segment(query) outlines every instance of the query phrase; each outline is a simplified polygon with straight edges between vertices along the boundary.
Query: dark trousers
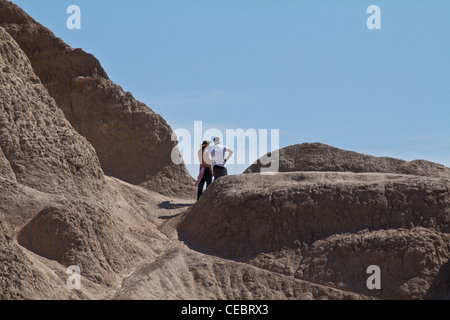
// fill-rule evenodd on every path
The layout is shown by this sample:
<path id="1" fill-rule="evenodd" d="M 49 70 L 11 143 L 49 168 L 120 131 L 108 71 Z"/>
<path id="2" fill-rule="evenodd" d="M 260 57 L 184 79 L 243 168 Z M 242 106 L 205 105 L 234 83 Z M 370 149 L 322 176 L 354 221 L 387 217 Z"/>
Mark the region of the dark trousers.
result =
<path id="1" fill-rule="evenodd" d="M 197 200 L 200 198 L 203 192 L 204 185 L 206 182 L 206 187 L 207 187 L 211 184 L 212 180 L 212 174 L 210 168 L 206 167 L 202 178 L 198 186 Z"/>
<path id="2" fill-rule="evenodd" d="M 226 176 L 228 175 L 227 170 L 227 168 L 220 166 L 215 166 L 213 167 L 214 175 L 214 180 L 216 180 L 222 176 Z"/>

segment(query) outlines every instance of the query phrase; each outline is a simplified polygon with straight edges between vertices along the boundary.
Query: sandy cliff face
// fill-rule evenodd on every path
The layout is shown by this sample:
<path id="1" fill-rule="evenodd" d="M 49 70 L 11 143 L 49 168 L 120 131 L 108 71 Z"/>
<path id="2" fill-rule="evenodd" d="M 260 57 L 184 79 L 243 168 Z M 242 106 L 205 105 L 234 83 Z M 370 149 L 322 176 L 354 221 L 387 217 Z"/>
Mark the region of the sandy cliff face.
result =
<path id="1" fill-rule="evenodd" d="M 128 203 L 122 199 L 111 183 L 111 179 L 104 176 L 95 150 L 89 142 L 72 127 L 36 75 L 27 56 L 4 28 L 0 28 L 0 123 L 0 204 L 1 222 L 4 227 L 1 231 L 5 245 L 2 249 L 2 264 L 4 268 L 0 277 L 5 284 L 1 298 L 53 298 L 61 292 L 60 298 L 67 298 L 74 295 L 68 291 L 62 279 L 54 275 L 47 282 L 48 274 L 54 273 L 46 262 L 57 261 L 62 269 L 73 264 L 79 265 L 87 279 L 95 285 L 114 286 L 118 274 L 128 268 L 145 255 L 139 245 L 126 238 L 125 229 L 118 218 L 121 212 L 134 212 Z M 10 276 L 8 267 L 15 270 Z M 147 256 L 153 252 L 147 249 Z M 14 278 L 16 273 L 19 280 Z"/>
<path id="2" fill-rule="evenodd" d="M 171 140 L 172 130 L 163 118 L 142 103 L 134 99 L 132 95 L 111 81 L 96 58 L 80 49 L 73 49 L 47 29 L 35 21 L 14 4 L 1 0 L 0 5 L 0 24 L 13 38 L 27 56 L 34 71 L 73 127 L 94 147 L 102 168 L 106 175 L 112 176 L 133 184 L 140 185 L 164 194 L 190 198 L 196 197 L 192 178 L 183 164 L 176 165 L 171 162 L 171 150 L 176 147 L 176 142 Z"/>
<path id="3" fill-rule="evenodd" d="M 72 128 L 36 76 L 27 57 L 6 31 L 0 26 L 0 102 L 0 191 L 0 239 L 1 243 L 0 256 L 1 265 L 0 278 L 1 285 L 0 299 L 67 298 L 71 296 L 70 292 L 61 285 L 61 280 L 53 273 L 37 264 L 17 243 L 15 239 L 16 232 L 29 219 L 40 204 L 47 201 L 57 201 L 58 197 L 68 196 L 75 197 L 98 196 L 106 186 L 99 162 L 91 145 Z"/>
<path id="4" fill-rule="evenodd" d="M 27 57 L 5 30 L 0 28 L 0 68 L 4 71 L 0 73 L 1 88 L 0 119 L 0 139 L 2 171 L 6 177 L 11 178 L 17 182 L 44 192 L 57 193 L 84 194 L 98 191 L 104 186 L 103 174 L 97 157 L 94 148 L 74 131 L 62 113 L 34 73 Z"/>

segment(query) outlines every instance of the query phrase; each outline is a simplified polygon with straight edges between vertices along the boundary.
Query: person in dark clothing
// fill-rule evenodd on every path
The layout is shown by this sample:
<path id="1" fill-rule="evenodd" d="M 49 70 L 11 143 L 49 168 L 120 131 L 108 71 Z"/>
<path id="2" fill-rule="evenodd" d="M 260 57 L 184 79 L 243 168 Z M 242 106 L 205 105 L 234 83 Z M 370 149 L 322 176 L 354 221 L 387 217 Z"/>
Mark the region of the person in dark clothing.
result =
<path id="1" fill-rule="evenodd" d="M 221 144 L 220 138 L 218 137 L 213 138 L 214 146 L 207 149 L 209 154 L 211 154 L 212 160 L 214 161 L 213 163 L 214 181 L 223 176 L 227 176 L 228 174 L 226 166 L 227 161 L 229 160 L 233 153 L 233 150 Z M 228 153 L 227 157 L 224 156 Z"/>
<path id="2" fill-rule="evenodd" d="M 213 167 L 213 171 L 215 180 L 219 178 L 220 177 L 229 175 L 228 174 L 227 169 L 228 168 L 216 165 Z"/>
<path id="3" fill-rule="evenodd" d="M 198 185 L 197 200 L 200 198 L 203 193 L 204 186 L 206 182 L 206 188 L 211 184 L 213 175 L 212 164 L 211 166 L 212 161 L 209 157 L 209 153 L 204 151 L 211 145 L 209 141 L 205 140 L 202 144 L 201 149 L 199 149 L 198 154 L 200 165 L 200 173 L 197 181 Z"/>

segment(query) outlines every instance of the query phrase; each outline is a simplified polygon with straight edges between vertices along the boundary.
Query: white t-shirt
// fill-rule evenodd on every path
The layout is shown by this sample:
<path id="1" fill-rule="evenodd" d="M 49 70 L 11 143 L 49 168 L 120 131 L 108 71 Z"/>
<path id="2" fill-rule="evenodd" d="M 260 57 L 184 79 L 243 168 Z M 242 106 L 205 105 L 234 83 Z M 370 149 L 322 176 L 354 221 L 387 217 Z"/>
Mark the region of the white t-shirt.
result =
<path id="1" fill-rule="evenodd" d="M 212 146 L 208 149 L 208 153 L 210 154 L 213 161 L 213 166 L 220 166 L 224 167 L 225 165 L 225 160 L 224 162 L 225 156 L 225 152 L 227 151 L 227 147 L 223 145 L 219 144 Z"/>

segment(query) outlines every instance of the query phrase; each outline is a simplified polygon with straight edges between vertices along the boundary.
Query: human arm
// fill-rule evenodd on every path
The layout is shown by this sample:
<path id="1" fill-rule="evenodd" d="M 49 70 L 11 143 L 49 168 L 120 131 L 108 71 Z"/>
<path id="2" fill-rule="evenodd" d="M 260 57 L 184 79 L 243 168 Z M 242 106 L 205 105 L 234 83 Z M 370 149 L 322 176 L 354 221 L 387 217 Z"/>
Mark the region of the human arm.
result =
<path id="1" fill-rule="evenodd" d="M 226 151 L 228 152 L 228 156 L 227 157 L 224 161 L 226 162 L 230 159 L 234 152 L 232 149 L 227 148 Z"/>

